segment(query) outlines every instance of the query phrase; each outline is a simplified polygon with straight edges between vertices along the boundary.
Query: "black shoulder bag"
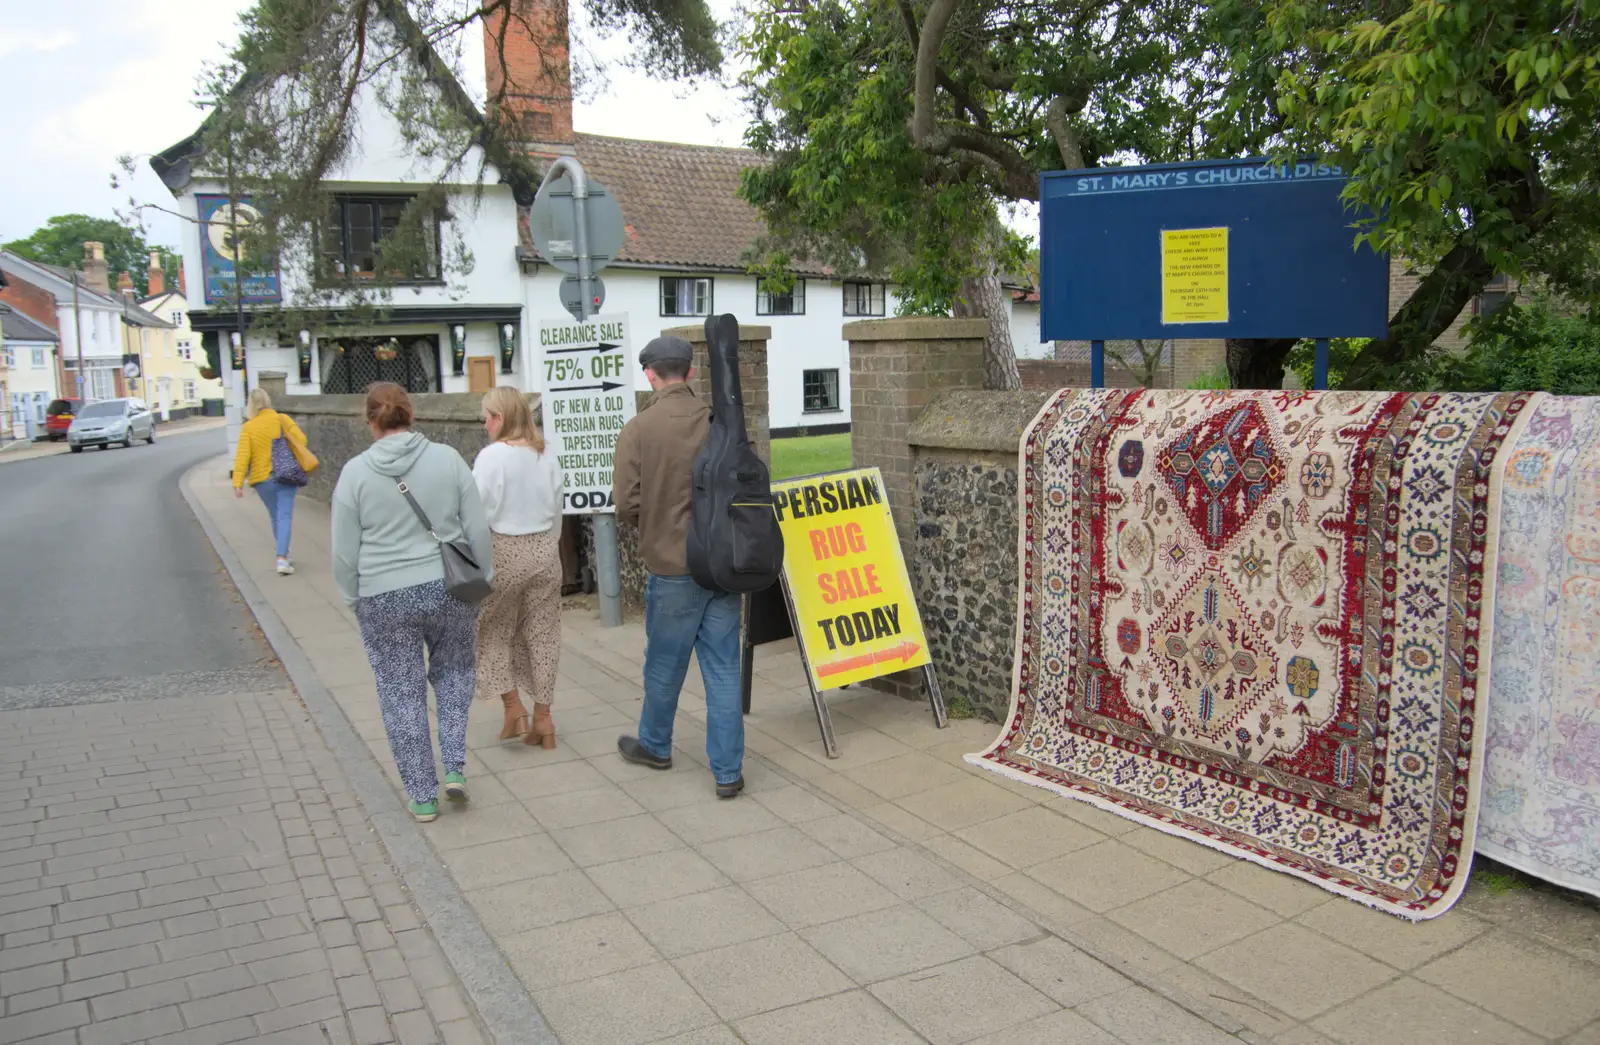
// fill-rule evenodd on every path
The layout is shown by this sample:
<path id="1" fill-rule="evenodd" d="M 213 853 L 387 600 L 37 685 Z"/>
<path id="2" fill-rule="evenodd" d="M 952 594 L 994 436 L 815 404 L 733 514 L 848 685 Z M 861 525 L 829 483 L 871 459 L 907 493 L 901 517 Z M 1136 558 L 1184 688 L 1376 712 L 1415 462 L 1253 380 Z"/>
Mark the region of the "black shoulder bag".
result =
<path id="1" fill-rule="evenodd" d="M 463 602 L 477 604 L 487 597 L 491 590 L 491 585 L 486 575 L 487 571 L 476 560 L 467 540 L 445 541 L 438 536 L 426 514 L 411 493 L 405 480 L 397 480 L 397 489 L 403 495 L 423 527 L 439 546 L 444 570 L 444 586 L 448 594 Z"/>

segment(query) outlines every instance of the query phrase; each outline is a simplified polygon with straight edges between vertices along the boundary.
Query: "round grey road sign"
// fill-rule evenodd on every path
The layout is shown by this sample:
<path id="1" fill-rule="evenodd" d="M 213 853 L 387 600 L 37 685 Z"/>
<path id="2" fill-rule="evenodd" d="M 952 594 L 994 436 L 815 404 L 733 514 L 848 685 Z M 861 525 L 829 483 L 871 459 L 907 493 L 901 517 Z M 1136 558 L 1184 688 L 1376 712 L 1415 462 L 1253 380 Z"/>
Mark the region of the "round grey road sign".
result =
<path id="1" fill-rule="evenodd" d="M 574 275 L 566 275 L 559 286 L 559 296 L 562 306 L 576 319 L 581 322 L 585 317 L 580 308 L 579 278 Z M 605 286 L 598 276 L 591 276 L 589 282 L 590 303 L 588 311 L 590 317 L 598 313 L 605 300 Z"/>
<path id="2" fill-rule="evenodd" d="M 543 187 L 536 197 L 530 212 L 530 231 L 539 253 L 557 269 L 574 275 L 578 273 L 576 202 L 573 197 L 571 177 L 563 173 Z M 620 205 L 602 184 L 590 179 L 586 201 L 587 244 L 591 273 L 596 272 L 614 260 L 624 242 L 624 224 Z"/>

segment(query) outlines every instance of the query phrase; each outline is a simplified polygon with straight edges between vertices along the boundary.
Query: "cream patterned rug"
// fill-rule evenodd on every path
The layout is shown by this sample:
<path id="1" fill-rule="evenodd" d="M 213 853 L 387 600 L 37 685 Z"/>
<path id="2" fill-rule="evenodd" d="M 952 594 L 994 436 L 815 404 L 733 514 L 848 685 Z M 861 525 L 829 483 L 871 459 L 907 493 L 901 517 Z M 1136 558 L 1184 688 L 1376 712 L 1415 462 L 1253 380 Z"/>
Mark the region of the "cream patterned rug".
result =
<path id="1" fill-rule="evenodd" d="M 1489 656 L 1504 446 L 1515 439 L 1529 395 L 1068 390 L 1056 393 L 1022 440 L 1019 625 L 1012 709 L 996 742 L 971 762 L 1301 878 L 1411 920 L 1433 917 L 1450 907 L 1465 886 L 1472 849 L 1485 736 L 1479 718 Z"/>

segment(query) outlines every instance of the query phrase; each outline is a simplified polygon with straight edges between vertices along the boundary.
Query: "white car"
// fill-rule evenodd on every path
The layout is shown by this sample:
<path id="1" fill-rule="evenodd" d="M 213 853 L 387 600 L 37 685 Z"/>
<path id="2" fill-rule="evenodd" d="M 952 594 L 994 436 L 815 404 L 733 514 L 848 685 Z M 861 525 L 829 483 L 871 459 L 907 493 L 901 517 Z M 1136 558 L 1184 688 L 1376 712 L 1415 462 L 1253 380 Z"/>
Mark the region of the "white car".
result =
<path id="1" fill-rule="evenodd" d="M 118 442 L 125 447 L 131 447 L 136 439 L 142 439 L 152 445 L 155 440 L 155 417 L 142 401 L 131 398 L 117 398 L 89 403 L 79 410 L 67 432 L 67 437 L 72 453 L 80 453 L 85 446 L 98 446 L 102 448 Z"/>

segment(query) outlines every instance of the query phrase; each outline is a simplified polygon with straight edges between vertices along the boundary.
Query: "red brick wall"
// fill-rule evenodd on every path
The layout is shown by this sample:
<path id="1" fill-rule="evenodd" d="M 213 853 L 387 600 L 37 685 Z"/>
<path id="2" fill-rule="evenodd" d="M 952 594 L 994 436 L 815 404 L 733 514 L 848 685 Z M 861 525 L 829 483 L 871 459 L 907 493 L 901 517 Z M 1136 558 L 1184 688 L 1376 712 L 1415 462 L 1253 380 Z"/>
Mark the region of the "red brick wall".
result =
<path id="1" fill-rule="evenodd" d="M 494 99 L 504 90 L 503 108 L 513 136 L 524 142 L 573 143 L 572 105 L 567 0 L 510 0 L 513 16 L 507 29 L 505 8 L 498 8 L 484 20 L 486 79 L 489 98 Z"/>

